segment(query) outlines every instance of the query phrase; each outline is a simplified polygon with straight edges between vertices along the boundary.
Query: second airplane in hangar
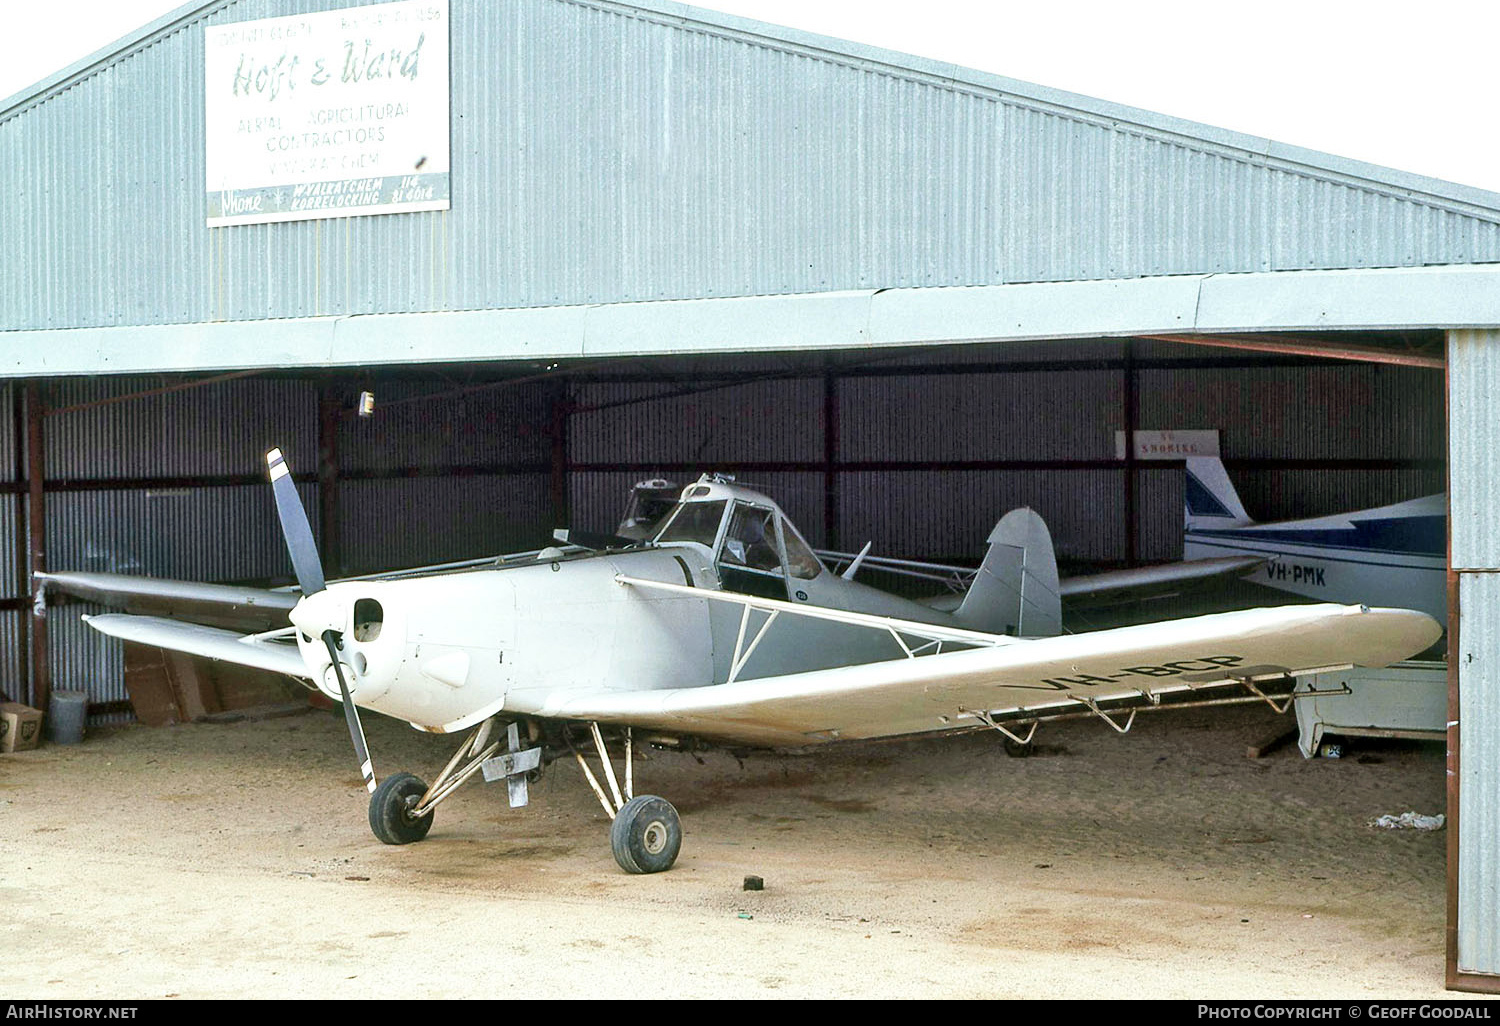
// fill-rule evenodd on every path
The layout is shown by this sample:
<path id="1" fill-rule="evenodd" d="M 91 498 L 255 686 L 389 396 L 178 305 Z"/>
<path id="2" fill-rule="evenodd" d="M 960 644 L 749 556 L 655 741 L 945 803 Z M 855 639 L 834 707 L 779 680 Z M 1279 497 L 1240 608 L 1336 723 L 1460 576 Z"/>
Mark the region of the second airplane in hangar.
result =
<path id="1" fill-rule="evenodd" d="M 1266 563 L 1249 578 L 1259 584 L 1322 601 L 1384 603 L 1421 610 L 1446 625 L 1447 500 L 1441 493 L 1386 506 L 1297 520 L 1262 523 L 1250 518 L 1218 457 L 1188 457 L 1186 461 L 1184 554 L 1187 559 L 1240 556 L 1262 558 Z"/>

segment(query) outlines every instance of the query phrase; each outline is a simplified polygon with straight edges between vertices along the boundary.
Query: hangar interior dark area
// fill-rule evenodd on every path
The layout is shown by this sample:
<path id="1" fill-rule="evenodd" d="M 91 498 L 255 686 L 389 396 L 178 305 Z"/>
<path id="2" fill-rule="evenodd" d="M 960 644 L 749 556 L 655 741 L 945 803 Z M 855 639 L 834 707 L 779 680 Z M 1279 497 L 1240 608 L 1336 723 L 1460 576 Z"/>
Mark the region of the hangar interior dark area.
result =
<path id="1" fill-rule="evenodd" d="M 1343 333 L 1272 341 L 1284 351 L 1192 345 L 1140 338 L 843 351 L 241 373 L 44 379 L 11 384 L 4 392 L 9 502 L 3 516 L 3 659 L 29 699 L 38 673 L 27 526 L 39 510 L 46 524 L 41 569 L 115 572 L 204 581 L 285 584 L 293 580 L 263 470 L 266 449 L 286 451 L 331 574 L 354 575 L 540 547 L 557 526 L 604 533 L 614 530 L 632 483 L 655 476 L 683 485 L 705 470 L 730 474 L 778 501 L 814 546 L 944 562 L 974 562 L 995 519 L 1012 508 L 1029 505 L 1045 517 L 1065 574 L 1182 559 L 1183 464 L 1118 458 L 1116 431 L 1218 429 L 1224 460 L 1252 517 L 1270 521 L 1376 506 L 1443 491 L 1446 477 L 1444 374 L 1431 366 L 1441 333 Z M 41 642 L 50 688 L 84 690 L 97 723 L 130 719 L 121 643 L 89 631 L 80 618 L 101 608 L 49 593 Z M 1323 344 L 1369 359 L 1300 355 Z M 362 391 L 376 396 L 372 416 L 357 415 Z"/>

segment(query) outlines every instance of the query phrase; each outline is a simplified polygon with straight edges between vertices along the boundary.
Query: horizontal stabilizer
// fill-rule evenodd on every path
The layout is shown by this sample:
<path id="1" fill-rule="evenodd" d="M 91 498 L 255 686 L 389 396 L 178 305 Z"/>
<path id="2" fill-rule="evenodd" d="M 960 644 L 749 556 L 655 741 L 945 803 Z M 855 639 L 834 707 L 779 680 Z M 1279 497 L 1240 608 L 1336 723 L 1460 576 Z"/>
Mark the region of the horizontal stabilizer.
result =
<path id="1" fill-rule="evenodd" d="M 1121 604 L 1178 594 L 1193 587 L 1245 577 L 1264 566 L 1268 560 L 1255 556 L 1246 556 L 1182 561 L 1071 577 L 1061 581 L 1061 591 L 1064 601 L 1072 608 L 1086 608 Z"/>

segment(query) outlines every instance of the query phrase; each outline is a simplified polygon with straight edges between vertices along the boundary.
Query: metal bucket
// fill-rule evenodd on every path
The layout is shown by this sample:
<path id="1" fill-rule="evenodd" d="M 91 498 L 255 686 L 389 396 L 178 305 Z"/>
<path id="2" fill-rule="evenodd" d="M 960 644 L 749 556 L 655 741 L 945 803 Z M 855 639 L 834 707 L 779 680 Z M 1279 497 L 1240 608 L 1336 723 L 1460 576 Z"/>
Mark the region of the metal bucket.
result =
<path id="1" fill-rule="evenodd" d="M 88 697 L 87 692 L 62 690 L 52 692 L 50 696 L 46 728 L 47 738 L 52 743 L 66 745 L 80 743 L 83 739 L 87 715 Z"/>

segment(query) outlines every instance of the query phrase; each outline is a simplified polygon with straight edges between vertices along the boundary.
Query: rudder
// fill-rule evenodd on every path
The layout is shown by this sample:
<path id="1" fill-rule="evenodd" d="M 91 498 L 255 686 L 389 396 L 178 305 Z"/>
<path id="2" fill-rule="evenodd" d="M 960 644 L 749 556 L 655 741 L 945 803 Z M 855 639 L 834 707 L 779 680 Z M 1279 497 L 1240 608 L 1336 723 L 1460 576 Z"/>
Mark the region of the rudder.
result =
<path id="1" fill-rule="evenodd" d="M 1050 637 L 1061 633 L 1060 588 L 1055 556 L 1049 530 L 1040 516 L 1028 507 L 1005 514 L 988 537 L 989 548 L 969 590 L 953 615 L 960 624 L 971 629 L 1017 636 Z"/>

